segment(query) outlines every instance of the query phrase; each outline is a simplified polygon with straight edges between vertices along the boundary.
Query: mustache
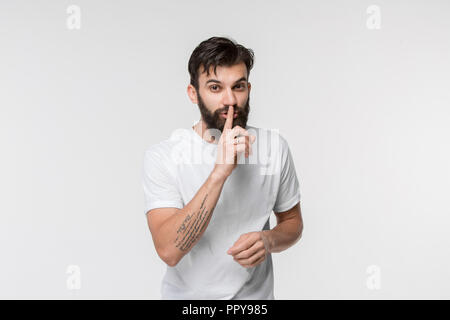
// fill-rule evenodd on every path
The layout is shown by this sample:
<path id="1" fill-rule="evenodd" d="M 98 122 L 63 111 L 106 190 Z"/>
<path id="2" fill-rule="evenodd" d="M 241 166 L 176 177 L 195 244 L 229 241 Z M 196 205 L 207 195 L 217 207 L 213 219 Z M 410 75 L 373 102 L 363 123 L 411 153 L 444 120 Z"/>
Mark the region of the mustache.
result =
<path id="1" fill-rule="evenodd" d="M 215 113 L 219 113 L 217 114 L 224 113 L 228 113 L 229 106 L 225 107 L 221 109 L 216 110 Z M 244 111 L 244 108 L 239 107 L 237 106 L 233 106 L 233 108 L 234 112 L 241 113 L 245 112 Z"/>

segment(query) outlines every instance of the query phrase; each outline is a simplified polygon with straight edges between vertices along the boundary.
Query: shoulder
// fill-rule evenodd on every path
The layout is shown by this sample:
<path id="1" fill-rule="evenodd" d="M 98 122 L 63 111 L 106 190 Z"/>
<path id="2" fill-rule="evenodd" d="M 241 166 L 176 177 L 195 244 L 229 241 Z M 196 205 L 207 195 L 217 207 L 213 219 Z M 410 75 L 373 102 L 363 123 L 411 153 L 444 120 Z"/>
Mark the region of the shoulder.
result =
<path id="1" fill-rule="evenodd" d="M 151 145 L 147 147 L 145 153 L 146 155 L 159 156 L 170 155 L 171 151 L 176 148 L 183 144 L 190 139 L 192 135 L 189 130 L 184 128 L 180 128 L 173 131 L 170 136 L 166 139 L 159 142 Z"/>
<path id="2" fill-rule="evenodd" d="M 167 165 L 176 162 L 174 159 L 179 152 L 186 146 L 186 142 L 191 138 L 191 134 L 188 129 L 181 128 L 173 131 L 169 137 L 157 143 L 152 144 L 145 149 L 144 157 L 146 162 L 156 162 L 163 163 Z"/>

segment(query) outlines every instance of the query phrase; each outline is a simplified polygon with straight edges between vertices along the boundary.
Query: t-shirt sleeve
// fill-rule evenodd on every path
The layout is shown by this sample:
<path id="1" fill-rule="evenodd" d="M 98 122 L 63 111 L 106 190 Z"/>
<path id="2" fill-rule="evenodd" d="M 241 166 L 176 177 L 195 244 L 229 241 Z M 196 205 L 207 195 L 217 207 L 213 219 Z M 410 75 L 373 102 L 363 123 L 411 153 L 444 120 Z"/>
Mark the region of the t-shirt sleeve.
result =
<path id="1" fill-rule="evenodd" d="M 301 195 L 300 192 L 300 188 L 292 156 L 288 145 L 286 141 L 283 137 L 279 137 L 281 138 L 281 159 L 280 178 L 280 182 L 276 200 L 273 210 L 275 213 L 287 211 L 296 205 L 300 200 Z"/>
<path id="2" fill-rule="evenodd" d="M 144 161 L 142 182 L 144 191 L 145 201 L 145 213 L 154 208 L 174 207 L 179 209 L 183 208 L 183 203 L 181 195 L 177 188 L 175 180 L 168 167 L 169 163 L 163 160 L 162 156 L 150 148 L 150 149 L 145 152 Z"/>

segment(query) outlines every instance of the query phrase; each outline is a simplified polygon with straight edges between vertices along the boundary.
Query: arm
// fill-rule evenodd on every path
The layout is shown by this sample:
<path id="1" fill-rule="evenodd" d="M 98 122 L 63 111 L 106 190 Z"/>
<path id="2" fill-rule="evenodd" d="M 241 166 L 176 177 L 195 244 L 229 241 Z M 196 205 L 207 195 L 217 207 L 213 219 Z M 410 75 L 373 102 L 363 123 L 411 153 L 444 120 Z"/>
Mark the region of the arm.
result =
<path id="1" fill-rule="evenodd" d="M 284 212 L 275 213 L 277 220 L 277 226 L 270 230 L 265 230 L 261 233 L 266 240 L 266 243 L 268 247 L 268 251 L 276 253 L 286 250 L 297 242 L 298 242 L 301 237 L 303 229 L 303 222 L 301 214 L 300 202 L 289 210 Z"/>
<path id="2" fill-rule="evenodd" d="M 188 253 L 201 237 L 208 225 L 226 179 L 226 177 L 213 171 L 190 202 L 183 209 L 169 208 L 161 208 L 150 210 L 147 215 L 149 227 L 152 234 L 154 243 L 159 256 L 170 266 L 175 266 L 181 259 L 184 255 Z"/>

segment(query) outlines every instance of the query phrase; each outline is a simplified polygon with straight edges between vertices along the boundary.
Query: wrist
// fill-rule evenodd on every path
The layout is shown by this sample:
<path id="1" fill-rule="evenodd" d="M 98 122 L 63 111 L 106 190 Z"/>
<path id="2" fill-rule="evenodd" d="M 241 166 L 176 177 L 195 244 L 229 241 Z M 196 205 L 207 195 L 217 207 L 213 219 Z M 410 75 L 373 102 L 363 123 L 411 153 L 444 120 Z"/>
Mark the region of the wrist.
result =
<path id="1" fill-rule="evenodd" d="M 211 172 L 210 177 L 215 181 L 220 182 L 224 182 L 228 177 L 229 176 L 219 171 L 215 169 Z"/>
<path id="2" fill-rule="evenodd" d="M 263 241 L 267 253 L 272 253 L 273 244 L 272 243 L 271 234 L 271 230 L 264 230 L 260 231 L 261 238 Z"/>

